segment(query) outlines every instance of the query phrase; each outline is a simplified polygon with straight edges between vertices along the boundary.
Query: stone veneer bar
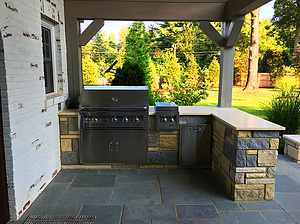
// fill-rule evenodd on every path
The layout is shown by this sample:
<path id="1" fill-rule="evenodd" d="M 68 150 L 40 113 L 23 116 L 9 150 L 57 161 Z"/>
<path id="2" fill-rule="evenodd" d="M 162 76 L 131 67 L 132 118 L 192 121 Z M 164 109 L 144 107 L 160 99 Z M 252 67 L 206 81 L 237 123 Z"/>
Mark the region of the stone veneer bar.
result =
<path id="1" fill-rule="evenodd" d="M 211 167 L 214 172 L 231 196 L 233 200 L 237 201 L 246 200 L 273 200 L 277 156 L 277 151 L 279 143 L 279 131 L 285 128 L 275 124 L 233 108 L 227 108 L 187 106 L 188 107 L 179 107 L 180 117 L 179 124 L 211 124 L 213 127 L 211 151 L 212 149 L 212 158 Z M 179 131 L 156 131 L 155 124 L 155 107 L 150 107 L 149 116 L 149 132 L 148 161 L 148 165 L 130 165 L 125 166 L 121 164 L 109 165 L 112 168 L 119 168 L 123 167 L 136 168 L 172 168 L 184 167 L 178 165 L 179 135 Z M 63 165 L 72 165 L 78 168 L 79 164 L 78 139 L 79 139 L 77 110 L 66 110 L 59 113 L 60 119 L 61 143 L 61 160 L 62 164 L 65 168 L 69 167 Z"/>
<path id="2" fill-rule="evenodd" d="M 60 140 L 61 152 L 61 161 L 62 165 L 72 165 L 79 164 L 79 138 L 78 121 L 78 117 L 77 110 L 66 110 L 59 113 Z"/>
<path id="3" fill-rule="evenodd" d="M 237 201 L 242 200 L 273 200 L 275 188 L 274 189 L 278 143 L 279 145 L 279 131 L 266 131 L 262 130 L 254 131 L 237 131 L 222 122 L 218 119 L 214 117 L 213 125 L 212 168 L 215 173 L 230 194 L 233 199 Z"/>
<path id="4" fill-rule="evenodd" d="M 291 157 L 298 163 L 300 163 L 300 135 L 283 135 L 283 136 L 285 139 L 284 154 L 285 154 Z"/>

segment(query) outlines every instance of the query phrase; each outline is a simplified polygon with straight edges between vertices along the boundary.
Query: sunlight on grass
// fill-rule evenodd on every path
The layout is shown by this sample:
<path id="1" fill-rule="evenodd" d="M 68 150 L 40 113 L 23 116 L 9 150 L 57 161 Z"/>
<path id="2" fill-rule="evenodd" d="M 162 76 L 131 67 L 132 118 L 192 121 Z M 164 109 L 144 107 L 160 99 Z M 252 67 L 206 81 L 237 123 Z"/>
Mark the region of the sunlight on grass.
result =
<path id="1" fill-rule="evenodd" d="M 273 96 L 278 94 L 280 90 L 276 89 L 266 88 L 261 88 L 257 91 L 251 92 L 253 91 L 249 91 L 245 92 L 242 87 L 233 87 L 233 91 L 232 106 L 236 108 L 241 110 L 259 117 L 264 118 L 262 106 L 268 102 L 272 97 Z M 195 105 L 202 106 L 217 106 L 218 102 L 218 89 L 210 89 L 208 92 L 209 95 L 207 99 L 200 102 Z"/>

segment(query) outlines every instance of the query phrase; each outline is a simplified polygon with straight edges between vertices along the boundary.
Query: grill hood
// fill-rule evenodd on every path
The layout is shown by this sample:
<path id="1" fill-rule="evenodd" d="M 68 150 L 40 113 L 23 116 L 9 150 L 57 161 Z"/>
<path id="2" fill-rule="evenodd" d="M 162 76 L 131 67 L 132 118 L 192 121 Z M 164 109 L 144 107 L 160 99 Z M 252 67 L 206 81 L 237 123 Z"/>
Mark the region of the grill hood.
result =
<path id="1" fill-rule="evenodd" d="M 143 108 L 148 110 L 149 104 L 149 99 L 148 86 L 85 86 L 82 90 L 81 95 L 79 100 L 80 104 L 80 110 L 106 109 L 136 109 Z"/>

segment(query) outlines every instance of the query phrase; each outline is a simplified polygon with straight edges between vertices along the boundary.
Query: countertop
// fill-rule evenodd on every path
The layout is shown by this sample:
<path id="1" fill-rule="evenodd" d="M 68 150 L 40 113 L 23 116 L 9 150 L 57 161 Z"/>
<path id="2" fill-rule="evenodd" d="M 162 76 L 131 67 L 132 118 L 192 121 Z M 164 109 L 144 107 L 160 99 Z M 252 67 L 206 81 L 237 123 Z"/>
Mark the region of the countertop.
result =
<path id="1" fill-rule="evenodd" d="M 268 121 L 250 114 L 242 111 L 235 108 L 221 108 L 213 106 L 179 106 L 179 115 L 205 115 L 212 116 L 219 119 L 230 126 L 236 130 L 246 130 L 244 131 L 251 130 L 285 130 L 284 127 Z M 61 112 L 59 112 L 59 116 L 70 116 L 78 115 L 78 109 L 68 109 Z M 149 115 L 155 115 L 155 107 L 150 105 L 149 110 Z"/>
<path id="2" fill-rule="evenodd" d="M 297 145 L 300 145 L 300 135 L 283 135 L 284 138 L 289 140 L 293 142 Z"/>

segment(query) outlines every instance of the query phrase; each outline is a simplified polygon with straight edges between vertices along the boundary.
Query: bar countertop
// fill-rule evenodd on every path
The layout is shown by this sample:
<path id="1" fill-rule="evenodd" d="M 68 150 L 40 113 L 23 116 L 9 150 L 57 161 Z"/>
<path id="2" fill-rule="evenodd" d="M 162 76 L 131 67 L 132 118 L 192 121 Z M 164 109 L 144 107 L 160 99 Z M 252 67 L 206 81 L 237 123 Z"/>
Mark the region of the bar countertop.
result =
<path id="1" fill-rule="evenodd" d="M 276 130 L 280 131 L 286 129 L 284 127 L 268 121 L 250 114 L 242 111 L 235 108 L 220 108 L 213 106 L 179 106 L 179 114 L 183 116 L 183 115 L 187 115 L 194 116 L 205 115 L 212 116 L 218 119 L 227 124 L 236 130 Z M 78 109 L 68 109 L 58 113 L 59 116 L 74 116 L 78 115 Z M 155 115 L 155 106 L 149 106 L 149 115 Z"/>

